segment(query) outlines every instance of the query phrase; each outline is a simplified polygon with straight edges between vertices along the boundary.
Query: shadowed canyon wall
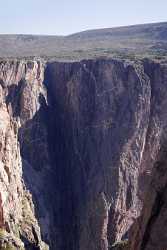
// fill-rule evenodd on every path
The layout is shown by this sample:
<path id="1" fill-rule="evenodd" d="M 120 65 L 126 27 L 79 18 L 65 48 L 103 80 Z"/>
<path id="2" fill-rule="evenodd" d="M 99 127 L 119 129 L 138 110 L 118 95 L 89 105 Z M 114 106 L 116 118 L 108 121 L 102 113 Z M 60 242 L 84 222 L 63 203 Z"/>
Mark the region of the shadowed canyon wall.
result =
<path id="1" fill-rule="evenodd" d="M 166 124 L 166 108 L 167 72 L 167 66 L 145 60 L 137 63 L 132 63 L 114 60 L 97 59 L 70 63 L 57 62 L 47 63 L 40 61 L 6 61 L 0 63 L 0 136 L 1 140 L 0 149 L 0 190 L 2 197 L 0 208 L 3 212 L 3 217 L 5 229 L 13 238 L 18 249 L 22 247 L 26 249 L 77 250 L 107 250 L 116 241 L 127 238 L 129 229 L 139 215 L 142 208 L 142 203 L 159 150 L 161 143 L 161 136 Z"/>

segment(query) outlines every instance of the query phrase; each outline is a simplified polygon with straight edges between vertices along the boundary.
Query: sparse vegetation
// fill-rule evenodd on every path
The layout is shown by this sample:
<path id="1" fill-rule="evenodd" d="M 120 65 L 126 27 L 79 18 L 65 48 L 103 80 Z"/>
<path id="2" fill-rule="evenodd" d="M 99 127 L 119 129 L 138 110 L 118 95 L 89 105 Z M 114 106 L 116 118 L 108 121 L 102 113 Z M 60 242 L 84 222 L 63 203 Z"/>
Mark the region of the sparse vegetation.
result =
<path id="1" fill-rule="evenodd" d="M 108 249 L 115 250 L 128 250 L 128 240 L 121 240 L 123 241 L 116 242 Z"/>
<path id="2" fill-rule="evenodd" d="M 4 229 L 0 228 L 0 240 L 5 238 L 7 234 L 7 233 Z"/>
<path id="3" fill-rule="evenodd" d="M 0 250 L 16 250 L 16 248 L 9 243 L 8 243 L 4 246 L 0 247 Z"/>
<path id="4" fill-rule="evenodd" d="M 154 58 L 161 60 L 167 59 L 167 47 L 166 43 L 167 35 L 167 23 L 158 23 L 154 24 L 148 24 L 125 27 L 119 28 L 95 30 L 87 31 L 68 36 L 43 36 L 21 35 L 0 35 L 0 58 L 24 58 L 29 59 L 42 57 L 47 60 L 64 61 L 74 61 L 84 59 L 95 58 L 103 56 L 105 57 L 124 58 L 135 58 L 133 57 L 141 58 L 145 57 Z M 3 46 L 7 44 L 9 46 Z"/>
<path id="5" fill-rule="evenodd" d="M 3 229 L 1 227 L 0 232 L 0 250 L 16 250 L 16 248 L 11 245 L 11 244 L 7 242 L 8 237 L 8 233 Z"/>

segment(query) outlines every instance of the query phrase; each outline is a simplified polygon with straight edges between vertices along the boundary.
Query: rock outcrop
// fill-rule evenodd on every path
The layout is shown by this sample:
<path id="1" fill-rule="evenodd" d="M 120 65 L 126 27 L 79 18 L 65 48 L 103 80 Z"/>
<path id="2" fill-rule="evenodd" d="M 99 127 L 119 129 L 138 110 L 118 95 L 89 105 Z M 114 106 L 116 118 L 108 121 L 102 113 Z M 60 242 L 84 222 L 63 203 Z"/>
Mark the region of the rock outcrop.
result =
<path id="1" fill-rule="evenodd" d="M 113 243 L 127 238 L 129 229 L 139 215 L 142 208 L 142 202 L 161 143 L 161 135 L 167 121 L 166 110 L 167 66 L 145 60 L 137 63 L 106 59 L 98 59 L 69 63 L 59 62 L 45 63 L 41 61 L 6 61 L 0 63 L 0 188 L 2 199 L 0 206 L 0 223 L 4 224 L 4 230 L 21 240 L 25 249 L 77 250 L 108 250 Z"/>

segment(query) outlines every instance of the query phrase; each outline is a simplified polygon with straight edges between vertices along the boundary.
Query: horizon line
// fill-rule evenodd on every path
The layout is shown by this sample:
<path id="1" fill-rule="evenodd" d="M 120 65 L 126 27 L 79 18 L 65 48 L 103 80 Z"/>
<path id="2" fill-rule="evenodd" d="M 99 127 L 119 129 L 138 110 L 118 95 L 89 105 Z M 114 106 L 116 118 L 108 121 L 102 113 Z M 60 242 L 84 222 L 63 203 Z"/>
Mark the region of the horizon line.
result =
<path id="1" fill-rule="evenodd" d="M 146 25 L 160 24 L 164 24 L 167 23 L 167 21 L 154 21 L 152 22 L 147 22 L 139 23 L 124 25 L 120 25 L 116 26 L 116 25 L 108 27 L 91 28 L 89 29 L 82 30 L 67 34 L 63 35 L 55 34 L 33 33 L 0 33 L 0 36 L 18 36 L 32 36 L 55 37 L 61 38 L 66 37 L 80 33 L 92 31 L 108 29 L 114 29 L 123 28 L 139 26 Z"/>

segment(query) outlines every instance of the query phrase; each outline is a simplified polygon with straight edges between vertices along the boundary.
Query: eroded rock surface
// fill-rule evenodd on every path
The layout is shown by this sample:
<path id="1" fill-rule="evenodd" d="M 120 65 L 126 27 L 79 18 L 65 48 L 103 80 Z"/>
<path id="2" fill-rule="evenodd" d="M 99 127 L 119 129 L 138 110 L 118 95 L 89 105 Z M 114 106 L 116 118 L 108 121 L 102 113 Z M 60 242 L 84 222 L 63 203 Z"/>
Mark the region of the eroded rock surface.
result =
<path id="1" fill-rule="evenodd" d="M 84 61 L 80 63 L 53 63 L 48 65 L 46 71 L 46 76 L 50 106 L 52 110 L 52 127 L 50 131 L 58 131 L 53 138 L 53 132 L 51 134 L 53 141 L 51 152 L 53 156 L 53 162 L 59 174 L 57 177 L 59 182 L 58 186 L 63 188 L 67 185 L 67 192 L 61 192 L 65 195 L 64 199 L 62 193 L 62 205 L 64 210 L 62 218 L 64 225 L 63 233 L 67 235 L 72 225 L 74 225 L 73 242 L 70 249 L 107 249 L 108 245 L 107 238 L 112 242 L 120 239 L 127 231 L 136 216 L 139 207 L 137 195 L 137 182 L 144 144 L 149 121 L 150 103 L 151 89 L 149 79 L 145 74 L 141 65 L 136 66 L 117 61 Z M 65 245 L 63 249 L 68 249 L 69 245 Z M 70 200 L 71 203 L 67 210 L 67 205 Z M 63 180 L 59 179 L 62 175 Z M 70 217 L 72 221 L 68 221 Z M 67 241 L 63 244 L 68 244 Z"/>
<path id="2" fill-rule="evenodd" d="M 134 224 L 131 231 L 130 238 L 130 245 L 129 250 L 162 250 L 167 248 L 167 237 L 166 228 L 167 208 L 166 210 L 167 204 L 167 173 L 166 169 L 167 167 L 167 163 L 166 142 L 160 149 L 157 160 L 154 166 L 154 169 L 152 175 L 151 182 L 145 197 L 143 211 L 142 209 L 141 215 Z"/>
<path id="3" fill-rule="evenodd" d="M 167 248 L 166 221 L 166 200 L 165 196 L 166 190 L 166 162 L 167 158 L 166 151 L 167 128 L 166 119 L 166 95 L 167 81 L 166 66 L 153 63 L 145 65 L 145 69 L 150 78 L 151 82 L 152 90 L 152 109 L 149 128 L 148 131 L 147 141 L 141 169 L 142 173 L 139 179 L 139 192 L 143 194 L 144 206 L 141 212 L 141 216 L 137 219 L 130 231 L 130 250 L 143 250 L 147 249 L 152 250 L 162 250 Z M 156 126 L 152 126 L 154 122 Z M 144 192 L 145 189 L 148 192 Z"/>
<path id="4" fill-rule="evenodd" d="M 21 155 L 21 146 L 22 142 L 19 135 L 19 131 L 25 123 L 35 115 L 39 108 L 38 102 L 39 94 L 44 92 L 43 81 L 43 73 L 44 67 L 39 63 L 35 62 L 31 63 L 27 63 L 23 61 L 19 62 L 15 61 L 13 62 L 1 62 L 0 65 L 0 179 L 1 207 L 1 214 L 3 211 L 3 227 L 7 232 L 20 238 L 25 244 L 25 249 L 39 249 L 44 246 L 41 239 L 39 225 L 35 215 L 35 205 L 33 202 L 32 194 L 28 188 L 25 179 L 24 181 L 25 164 L 28 164 Z M 32 179 L 31 169 L 29 169 L 28 174 Z M 31 143 L 30 141 L 26 143 Z"/>
<path id="5" fill-rule="evenodd" d="M 161 135 L 166 123 L 166 107 L 167 74 L 166 66 L 147 61 L 135 63 L 113 60 L 97 59 L 71 63 L 56 62 L 50 63 L 44 63 L 40 61 L 7 61 L 0 64 L 0 182 L 0 190 L 2 198 L 2 205 L 0 205 L 0 214 L 3 209 L 4 228 L 7 232 L 19 238 L 24 244 L 25 249 L 42 249 L 61 250 L 108 250 L 115 241 L 127 238 L 128 232 L 135 219 L 140 215 L 144 193 L 147 187 L 160 144 Z"/>

